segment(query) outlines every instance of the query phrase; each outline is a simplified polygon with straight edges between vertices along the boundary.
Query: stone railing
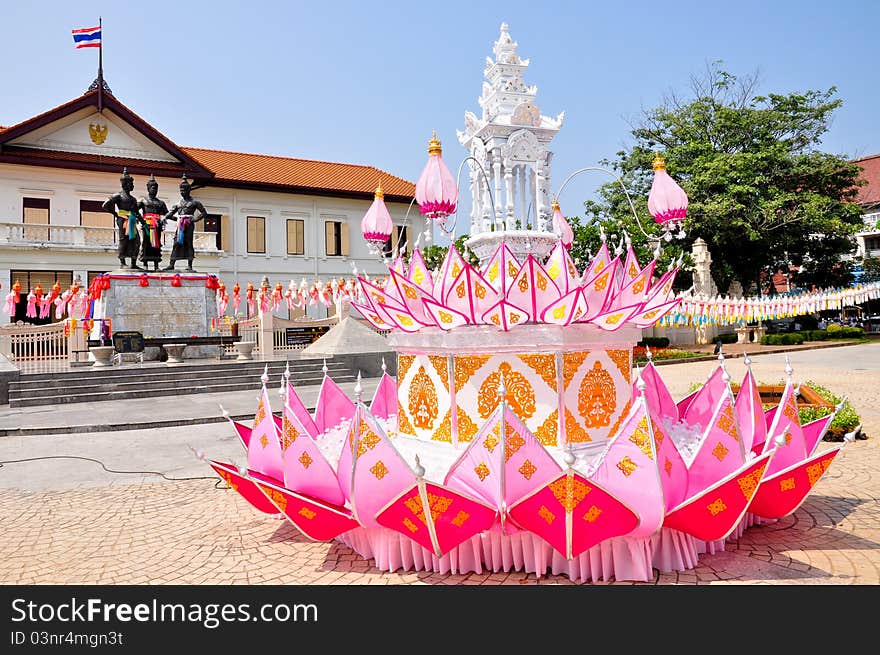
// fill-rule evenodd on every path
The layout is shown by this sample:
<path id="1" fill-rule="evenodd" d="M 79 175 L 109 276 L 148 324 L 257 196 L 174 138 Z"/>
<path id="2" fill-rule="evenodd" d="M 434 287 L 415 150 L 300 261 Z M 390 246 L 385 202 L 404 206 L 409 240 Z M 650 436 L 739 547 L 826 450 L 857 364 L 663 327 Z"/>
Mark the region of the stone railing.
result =
<path id="1" fill-rule="evenodd" d="M 26 224 L 19 222 L 0 222 L 0 245 L 8 245 L 26 247 L 57 247 L 77 249 L 115 249 L 117 241 L 117 229 L 111 226 L 99 227 L 77 225 L 35 224 Z M 194 247 L 197 252 L 218 252 L 216 246 L 216 234 L 211 232 L 198 232 L 194 232 Z M 171 251 L 176 231 L 166 229 L 162 234 L 163 251 Z"/>
<path id="2" fill-rule="evenodd" d="M 65 322 L 44 325 L 31 325 L 23 323 L 17 323 L 0 327 L 0 352 L 13 362 L 64 360 L 68 359 L 68 336 L 65 332 Z"/>

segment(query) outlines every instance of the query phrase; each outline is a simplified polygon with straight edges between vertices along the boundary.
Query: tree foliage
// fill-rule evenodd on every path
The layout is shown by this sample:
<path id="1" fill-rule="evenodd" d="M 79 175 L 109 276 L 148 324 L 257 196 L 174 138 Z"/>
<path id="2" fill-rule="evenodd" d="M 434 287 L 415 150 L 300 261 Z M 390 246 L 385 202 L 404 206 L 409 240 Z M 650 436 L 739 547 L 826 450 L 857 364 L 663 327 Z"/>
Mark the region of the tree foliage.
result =
<path id="1" fill-rule="evenodd" d="M 720 290 L 726 290 L 732 280 L 739 280 L 747 291 L 761 289 L 760 279 L 787 264 L 804 267 L 798 282 L 823 287 L 849 282 L 849 268 L 839 263 L 840 256 L 855 249 L 851 237 L 861 227 L 860 208 L 853 202 L 859 183 L 859 167 L 841 156 L 820 151 L 820 143 L 834 111 L 841 105 L 835 87 L 798 93 L 757 95 L 758 77 L 754 74 L 742 78 L 725 71 L 718 61 L 708 66 L 702 77 L 692 77 L 689 97 L 668 94 L 658 107 L 644 111 L 632 126 L 633 146 L 602 165 L 611 166 L 633 196 L 633 203 L 647 231 L 656 230 L 645 206 L 653 175 L 652 162 L 655 151 L 665 158 L 668 172 L 682 187 L 690 198 L 686 222 L 687 248 L 697 236 L 707 241 L 712 257 L 712 275 Z M 606 225 L 612 219 L 631 224 L 634 220 L 628 200 L 617 182 L 609 182 L 600 188 L 597 199 L 585 202 L 587 216 Z M 637 231 L 629 231 L 636 242 Z"/>

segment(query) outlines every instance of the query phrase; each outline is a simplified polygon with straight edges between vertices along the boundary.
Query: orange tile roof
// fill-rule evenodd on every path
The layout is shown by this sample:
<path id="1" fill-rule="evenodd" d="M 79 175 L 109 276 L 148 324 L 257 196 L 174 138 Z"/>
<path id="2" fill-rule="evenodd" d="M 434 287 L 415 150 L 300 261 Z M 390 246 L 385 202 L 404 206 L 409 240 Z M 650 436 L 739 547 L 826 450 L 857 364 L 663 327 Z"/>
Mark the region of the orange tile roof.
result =
<path id="1" fill-rule="evenodd" d="M 376 187 L 380 182 L 385 192 L 386 201 L 410 202 L 414 195 L 416 187 L 413 183 L 372 166 L 321 161 L 189 147 L 182 147 L 183 150 L 216 175 L 210 184 L 225 183 L 264 189 L 276 188 L 284 191 L 321 192 L 372 198 Z"/>
<path id="2" fill-rule="evenodd" d="M 870 205 L 880 203 L 880 154 L 858 159 L 853 161 L 862 168 L 860 177 L 867 181 L 867 185 L 859 187 L 857 196 L 855 202 L 864 205 Z"/>

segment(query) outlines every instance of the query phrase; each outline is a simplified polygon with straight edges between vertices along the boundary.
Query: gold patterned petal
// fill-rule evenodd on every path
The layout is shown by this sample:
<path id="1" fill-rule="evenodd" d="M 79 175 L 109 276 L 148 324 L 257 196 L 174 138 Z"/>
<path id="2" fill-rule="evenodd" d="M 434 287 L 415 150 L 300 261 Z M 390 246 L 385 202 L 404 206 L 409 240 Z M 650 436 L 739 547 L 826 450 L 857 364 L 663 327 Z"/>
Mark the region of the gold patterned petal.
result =
<path id="1" fill-rule="evenodd" d="M 706 506 L 708 510 L 714 517 L 727 509 L 727 507 L 721 498 L 719 498 Z"/>
<path id="2" fill-rule="evenodd" d="M 398 433 L 406 434 L 414 436 L 416 435 L 415 431 L 410 421 L 406 410 L 398 398 L 398 412 L 397 416 L 398 422 Z"/>
<path id="3" fill-rule="evenodd" d="M 490 476 L 490 470 L 483 461 L 474 469 L 477 475 L 481 481 L 484 481 L 486 477 Z"/>
<path id="4" fill-rule="evenodd" d="M 466 412 L 457 404 L 457 415 L 458 437 L 459 442 L 470 442 L 478 432 L 478 427 Z"/>
<path id="5" fill-rule="evenodd" d="M 371 473 L 375 476 L 377 480 L 381 480 L 388 472 L 387 468 L 381 460 L 379 460 L 369 469 Z"/>

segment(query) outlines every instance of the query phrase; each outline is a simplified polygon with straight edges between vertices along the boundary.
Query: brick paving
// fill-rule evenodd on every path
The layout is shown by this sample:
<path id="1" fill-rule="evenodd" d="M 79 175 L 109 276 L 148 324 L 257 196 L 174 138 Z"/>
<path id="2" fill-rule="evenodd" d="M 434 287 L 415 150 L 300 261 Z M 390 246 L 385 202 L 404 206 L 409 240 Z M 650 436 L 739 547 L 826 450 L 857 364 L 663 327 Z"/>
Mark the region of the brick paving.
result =
<path id="1" fill-rule="evenodd" d="M 429 572 L 381 572 L 341 543 L 313 543 L 303 537 L 288 523 L 259 514 L 234 492 L 220 488 L 211 480 L 162 481 L 146 478 L 134 484 L 127 478 L 115 478 L 109 483 L 74 488 L 30 491 L 7 486 L 0 490 L 0 553 L 0 584 L 229 584 L 404 585 L 447 584 L 455 585 L 574 584 L 565 576 L 539 577 L 521 572 L 445 575 Z M 838 364 L 843 349 L 828 350 L 822 357 L 792 357 L 796 380 L 812 379 L 850 398 L 863 420 L 863 430 L 868 437 L 847 446 L 796 513 L 773 524 L 748 528 L 740 539 L 728 542 L 724 552 L 701 556 L 695 570 L 666 573 L 657 572 L 649 583 L 597 582 L 593 584 L 714 585 L 749 584 L 880 585 L 880 368 L 877 364 L 880 344 L 856 347 L 855 364 Z M 680 398 L 694 381 L 702 381 L 714 367 L 714 362 L 694 362 L 661 368 L 661 374 L 675 396 Z M 781 378 L 784 362 L 778 354 L 754 357 L 755 376 L 768 382 Z M 742 376 L 741 359 L 727 365 L 734 382 Z"/>

